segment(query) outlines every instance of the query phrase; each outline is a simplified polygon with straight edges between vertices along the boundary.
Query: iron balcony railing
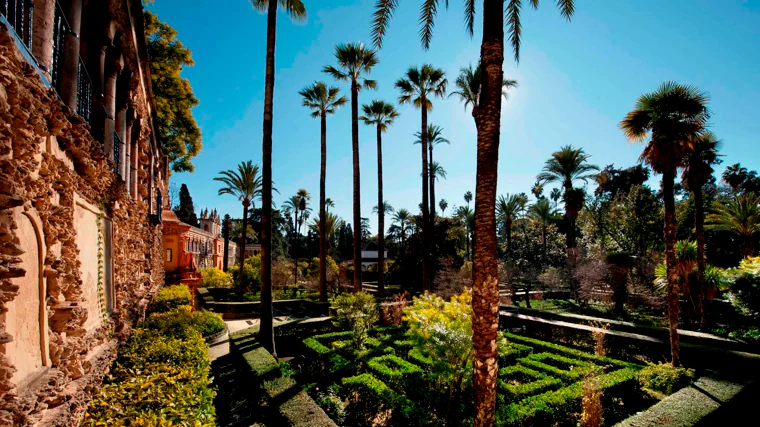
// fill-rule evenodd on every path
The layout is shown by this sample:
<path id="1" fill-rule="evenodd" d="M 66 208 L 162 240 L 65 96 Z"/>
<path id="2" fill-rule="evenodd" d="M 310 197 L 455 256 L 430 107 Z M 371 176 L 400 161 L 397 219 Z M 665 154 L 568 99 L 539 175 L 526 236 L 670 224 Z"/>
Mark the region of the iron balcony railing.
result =
<path id="1" fill-rule="evenodd" d="M 114 169 L 114 173 L 120 174 L 120 151 L 121 139 L 115 130 L 113 133 L 113 153 Z"/>
<path id="2" fill-rule="evenodd" d="M 92 125 L 92 109 L 93 87 L 92 81 L 80 56 L 78 63 L 78 73 L 77 96 L 77 112 L 88 124 Z"/>
<path id="3" fill-rule="evenodd" d="M 159 188 L 156 188 L 156 214 L 158 222 L 162 222 L 162 194 Z"/>
<path id="4" fill-rule="evenodd" d="M 54 9 L 53 30 L 53 51 L 51 77 L 51 82 L 54 89 L 60 93 L 61 76 L 61 72 L 64 66 L 65 60 L 65 45 L 66 35 L 72 32 L 65 15 L 59 3 L 56 0 Z"/>
<path id="5" fill-rule="evenodd" d="M 32 24 L 33 18 L 34 0 L 0 0 L 0 14 L 4 15 L 19 37 L 29 50 L 32 51 L 33 28 Z"/>

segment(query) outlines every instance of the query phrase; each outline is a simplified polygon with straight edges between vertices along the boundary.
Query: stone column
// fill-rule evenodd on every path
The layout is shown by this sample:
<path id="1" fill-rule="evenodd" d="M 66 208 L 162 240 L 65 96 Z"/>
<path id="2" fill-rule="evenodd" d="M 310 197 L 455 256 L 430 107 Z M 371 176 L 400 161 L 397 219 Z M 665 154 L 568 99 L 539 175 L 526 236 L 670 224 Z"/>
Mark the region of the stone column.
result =
<path id="1" fill-rule="evenodd" d="M 119 163 L 118 174 L 126 181 L 127 177 L 126 170 L 127 170 L 126 155 L 126 151 L 127 108 L 127 104 L 119 106 L 115 116 L 115 131 L 119 138 L 119 145 L 118 149 L 119 153 Z"/>
<path id="2" fill-rule="evenodd" d="M 114 138 L 116 107 L 116 94 L 117 80 L 123 66 L 123 58 L 119 53 L 118 58 L 114 58 L 107 68 L 107 76 L 105 80 L 104 103 L 105 112 L 104 133 L 104 148 L 107 158 L 116 161 L 113 157 L 114 151 Z"/>
<path id="3" fill-rule="evenodd" d="M 33 30 L 32 41 L 32 53 L 36 58 L 39 65 L 48 80 L 51 79 L 53 56 L 53 32 L 54 20 L 55 0 L 35 0 L 32 26 Z"/>
<path id="4" fill-rule="evenodd" d="M 78 70 L 80 46 L 80 39 L 82 0 L 71 0 L 71 4 L 66 16 L 70 27 L 70 32 L 64 35 L 63 58 L 63 64 L 61 64 L 59 82 L 59 93 L 64 103 L 70 108 L 75 111 L 77 110 L 78 84 L 79 77 Z"/>

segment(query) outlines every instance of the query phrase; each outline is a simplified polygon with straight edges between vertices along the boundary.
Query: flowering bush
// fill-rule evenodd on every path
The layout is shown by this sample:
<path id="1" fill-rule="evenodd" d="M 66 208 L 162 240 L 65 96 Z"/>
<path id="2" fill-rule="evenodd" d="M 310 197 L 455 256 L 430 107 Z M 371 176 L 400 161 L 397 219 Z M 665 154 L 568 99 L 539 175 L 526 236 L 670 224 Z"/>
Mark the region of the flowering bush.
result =
<path id="1" fill-rule="evenodd" d="M 730 298 L 733 304 L 744 313 L 748 315 L 756 318 L 760 317 L 760 257 L 749 257 L 742 260 L 737 268 L 726 270 L 725 274 L 726 279 L 730 286 Z"/>
<path id="2" fill-rule="evenodd" d="M 202 277 L 202 287 L 212 287 L 227 288 L 231 287 L 233 283 L 232 278 L 230 274 L 223 271 L 214 267 L 202 269 L 200 270 Z"/>

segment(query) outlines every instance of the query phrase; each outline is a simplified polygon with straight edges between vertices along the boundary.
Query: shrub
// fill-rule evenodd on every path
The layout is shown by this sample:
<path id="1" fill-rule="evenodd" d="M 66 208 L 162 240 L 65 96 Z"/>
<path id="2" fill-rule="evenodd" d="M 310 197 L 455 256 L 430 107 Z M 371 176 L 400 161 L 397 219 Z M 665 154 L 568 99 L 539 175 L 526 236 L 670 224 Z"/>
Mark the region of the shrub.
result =
<path id="1" fill-rule="evenodd" d="M 206 310 L 200 310 L 192 313 L 192 321 L 193 327 L 201 333 L 205 337 L 221 332 L 225 328 L 225 324 L 220 315 Z"/>
<path id="2" fill-rule="evenodd" d="M 667 394 L 671 394 L 676 391 L 690 384 L 694 376 L 694 369 L 675 368 L 671 365 L 666 363 L 651 364 L 640 371 L 637 377 L 640 384 L 644 387 Z"/>
<path id="3" fill-rule="evenodd" d="M 223 271 L 214 267 L 206 268 L 200 270 L 202 278 L 202 282 L 201 283 L 203 287 L 226 288 L 231 287 L 233 282 L 230 274 Z"/>
<path id="4" fill-rule="evenodd" d="M 412 380 L 412 378 L 419 380 L 423 371 L 419 367 L 396 356 L 391 354 L 387 354 L 369 360 L 367 364 L 368 368 L 376 374 L 381 379 L 391 384 L 400 385 L 403 380 Z"/>
<path id="5" fill-rule="evenodd" d="M 189 308 L 182 308 L 170 312 L 153 314 L 149 320 L 136 327 L 127 343 L 120 349 L 119 356 L 99 393 L 91 402 L 82 422 L 84 426 L 110 425 L 117 426 L 214 426 L 213 391 L 209 377 L 210 364 L 207 355 L 207 347 L 200 333 L 187 323 Z M 171 321 L 172 316 L 179 317 L 181 321 Z"/>
<path id="6" fill-rule="evenodd" d="M 739 339 L 747 341 L 760 341 L 760 329 L 756 328 L 750 328 L 748 329 L 741 329 L 733 331 L 729 334 L 730 338 Z"/>
<path id="7" fill-rule="evenodd" d="M 325 392 L 317 391 L 316 402 L 330 417 L 338 426 L 343 425 L 346 415 L 346 404 L 339 396 L 340 386 L 336 385 L 329 387 Z"/>
<path id="8" fill-rule="evenodd" d="M 190 306 L 181 306 L 174 310 L 169 312 L 152 313 L 146 320 L 146 327 L 149 329 L 162 331 L 162 334 L 181 338 L 190 336 L 188 330 L 193 330 L 198 332 L 204 337 L 220 332 L 225 328 L 225 324 L 220 315 L 204 310 L 192 312 Z"/>
<path id="9" fill-rule="evenodd" d="M 182 306 L 191 305 L 191 295 L 189 289 L 186 285 L 175 285 L 171 286 L 163 287 L 158 293 L 151 304 L 150 311 L 155 312 L 167 312 Z"/>
<path id="10" fill-rule="evenodd" d="M 755 318 L 760 318 L 760 257 L 750 257 L 742 260 L 737 268 L 726 271 L 727 280 L 730 285 L 730 297 L 732 304 L 744 313 Z"/>
<path id="11" fill-rule="evenodd" d="M 336 310 L 336 317 L 335 326 L 341 327 L 352 331 L 352 338 L 356 349 L 363 350 L 368 336 L 367 332 L 377 320 L 378 316 L 378 307 L 376 302 L 374 296 L 364 292 L 350 293 L 340 295 L 333 300 L 333 304 Z"/>
<path id="12" fill-rule="evenodd" d="M 261 283 L 260 272 L 261 260 L 259 254 L 245 259 L 243 269 L 243 278 L 242 289 L 240 289 L 239 279 L 240 269 L 240 265 L 233 266 L 229 268 L 229 273 L 234 280 L 235 285 L 238 289 L 240 291 L 244 293 L 250 291 L 259 289 Z"/>

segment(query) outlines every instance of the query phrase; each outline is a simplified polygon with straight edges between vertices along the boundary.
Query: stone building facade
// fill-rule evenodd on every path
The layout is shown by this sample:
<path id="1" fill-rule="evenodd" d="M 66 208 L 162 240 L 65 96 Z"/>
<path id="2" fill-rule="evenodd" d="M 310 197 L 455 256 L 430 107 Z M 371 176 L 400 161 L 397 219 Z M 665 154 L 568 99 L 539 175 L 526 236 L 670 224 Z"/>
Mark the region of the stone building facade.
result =
<path id="1" fill-rule="evenodd" d="M 1 0 L 0 5 L 0 425 L 77 425 L 92 394 L 96 392 L 116 353 L 118 341 L 127 337 L 132 325 L 143 316 L 146 304 L 164 281 L 161 216 L 169 166 L 156 135 L 141 0 Z"/>

